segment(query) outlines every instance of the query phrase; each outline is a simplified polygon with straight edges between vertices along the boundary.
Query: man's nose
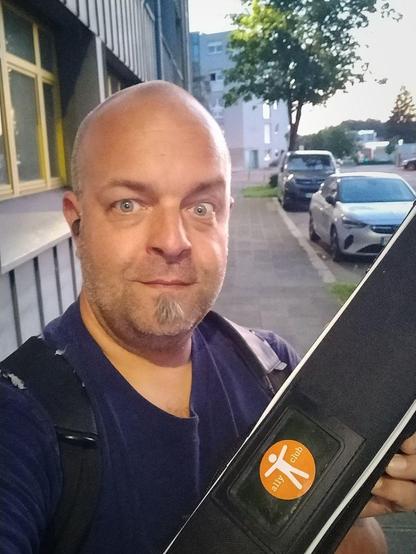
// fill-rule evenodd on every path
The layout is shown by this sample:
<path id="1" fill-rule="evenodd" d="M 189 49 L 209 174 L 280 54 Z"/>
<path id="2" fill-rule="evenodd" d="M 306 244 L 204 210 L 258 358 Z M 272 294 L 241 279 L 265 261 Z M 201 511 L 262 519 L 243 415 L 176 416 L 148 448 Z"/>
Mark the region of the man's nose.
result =
<path id="1" fill-rule="evenodd" d="M 164 257 L 168 262 L 176 262 L 189 255 L 191 248 L 191 243 L 183 219 L 183 213 L 179 210 L 172 209 L 157 210 L 152 219 L 151 227 L 148 238 L 148 250 L 159 255 Z"/>

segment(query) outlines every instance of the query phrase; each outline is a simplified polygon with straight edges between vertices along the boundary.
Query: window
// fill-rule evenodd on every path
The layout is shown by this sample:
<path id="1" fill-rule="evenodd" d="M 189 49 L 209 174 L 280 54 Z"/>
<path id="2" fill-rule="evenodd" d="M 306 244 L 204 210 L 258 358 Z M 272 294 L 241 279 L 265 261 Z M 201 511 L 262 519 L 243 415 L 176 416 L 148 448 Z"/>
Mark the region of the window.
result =
<path id="1" fill-rule="evenodd" d="M 214 104 L 210 104 L 210 111 L 213 116 L 216 120 L 219 120 L 223 119 L 224 109 L 223 103 L 220 99 L 216 99 Z"/>
<path id="2" fill-rule="evenodd" d="M 264 143 L 266 144 L 270 144 L 271 140 L 270 125 L 269 123 L 265 123 L 264 126 Z"/>
<path id="3" fill-rule="evenodd" d="M 221 70 L 210 72 L 209 77 L 211 92 L 219 92 L 223 90 L 224 88 L 224 79 L 223 74 Z"/>
<path id="4" fill-rule="evenodd" d="M 223 43 L 220 41 L 214 41 L 208 43 L 208 54 L 218 54 L 223 52 Z"/>
<path id="5" fill-rule="evenodd" d="M 42 190 L 62 184 L 64 175 L 63 144 L 55 62 L 55 53 L 53 37 L 48 30 L 8 3 L 0 1 L 1 18 L 0 51 L 0 198 L 25 192 Z"/>
<path id="6" fill-rule="evenodd" d="M 270 109 L 270 105 L 266 103 L 263 103 L 263 118 L 266 119 L 270 119 L 270 114 L 271 110 Z"/>

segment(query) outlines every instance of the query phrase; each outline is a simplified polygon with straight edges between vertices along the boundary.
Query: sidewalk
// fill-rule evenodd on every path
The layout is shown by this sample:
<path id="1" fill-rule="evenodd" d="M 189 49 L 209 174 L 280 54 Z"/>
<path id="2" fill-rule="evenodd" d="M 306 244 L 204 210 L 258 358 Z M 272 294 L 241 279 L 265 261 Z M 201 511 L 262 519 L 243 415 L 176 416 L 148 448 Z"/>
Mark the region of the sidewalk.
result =
<path id="1" fill-rule="evenodd" d="M 230 235 L 230 249 L 228 270 L 222 293 L 217 301 L 215 309 L 241 324 L 275 331 L 292 344 L 301 355 L 305 353 L 340 307 L 315 268 L 311 264 L 305 252 L 290 232 L 279 214 L 277 206 L 271 199 L 247 199 L 242 197 L 241 188 L 247 184 L 247 174 L 240 173 L 233 176 L 233 194 L 236 200 L 231 216 Z M 396 514 L 380 518 L 389 544 L 389 554 L 414 554 L 416 550 L 416 513 L 406 514 Z M 260 171 L 250 175 L 250 184 L 267 184 L 267 174 Z"/>
<path id="2" fill-rule="evenodd" d="M 235 196 L 235 205 L 232 211 L 230 233 L 230 249 L 228 270 L 223 290 L 216 304 L 216 309 L 241 324 L 275 331 L 288 341 L 303 355 L 339 308 L 336 301 L 329 293 L 327 286 L 322 281 L 316 269 L 309 263 L 308 258 L 277 213 L 277 205 L 269 199 L 248 199 L 241 197 L 238 184 L 233 192 Z"/>

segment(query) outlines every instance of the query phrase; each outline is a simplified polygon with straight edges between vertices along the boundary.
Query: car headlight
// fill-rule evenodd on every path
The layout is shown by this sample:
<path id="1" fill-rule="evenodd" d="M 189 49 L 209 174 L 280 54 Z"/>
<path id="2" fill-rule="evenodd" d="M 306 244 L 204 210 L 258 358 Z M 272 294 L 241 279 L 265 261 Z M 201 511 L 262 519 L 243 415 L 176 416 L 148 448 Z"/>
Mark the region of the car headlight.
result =
<path id="1" fill-rule="evenodd" d="M 341 218 L 342 223 L 344 227 L 348 229 L 359 228 L 364 228 L 366 225 L 366 223 L 360 222 L 360 221 L 349 218 L 344 215 Z"/>

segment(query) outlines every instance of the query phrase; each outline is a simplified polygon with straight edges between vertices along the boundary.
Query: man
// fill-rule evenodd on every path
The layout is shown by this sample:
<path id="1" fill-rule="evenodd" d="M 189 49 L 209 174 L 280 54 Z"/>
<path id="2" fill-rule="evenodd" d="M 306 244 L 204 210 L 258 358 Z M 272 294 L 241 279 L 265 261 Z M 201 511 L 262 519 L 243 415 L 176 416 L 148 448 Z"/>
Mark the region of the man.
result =
<path id="1" fill-rule="evenodd" d="M 64 194 L 64 212 L 75 239 L 83 273 L 83 287 L 79 302 L 44 330 L 44 341 L 67 358 L 88 390 L 98 423 L 103 474 L 98 505 L 83 552 L 101 553 L 161 553 L 202 496 L 233 447 L 245 437 L 270 400 L 269 394 L 243 364 L 231 342 L 204 317 L 219 294 L 226 267 L 229 217 L 232 200 L 230 194 L 230 160 L 223 136 L 215 122 L 188 93 L 169 83 L 153 82 L 120 91 L 92 112 L 81 125 L 74 148 L 72 173 L 74 191 Z M 62 477 L 53 426 L 29 393 L 5 383 L 1 405 L 2 422 L 16 426 L 4 434 L 3 449 L 7 456 L 6 474 L 1 482 L 3 505 L 0 535 L 3 553 L 36 552 L 44 537 L 62 490 Z M 386 511 L 416 507 L 416 440 L 408 440 L 377 487 L 376 496 L 368 505 L 364 515 L 371 516 Z M 367 539 L 366 552 L 382 552 L 385 546 L 373 519 L 362 519 L 346 540 L 343 552 Z M 262 333 L 281 359 L 292 368 L 298 359 L 292 349 L 272 333 Z"/>

